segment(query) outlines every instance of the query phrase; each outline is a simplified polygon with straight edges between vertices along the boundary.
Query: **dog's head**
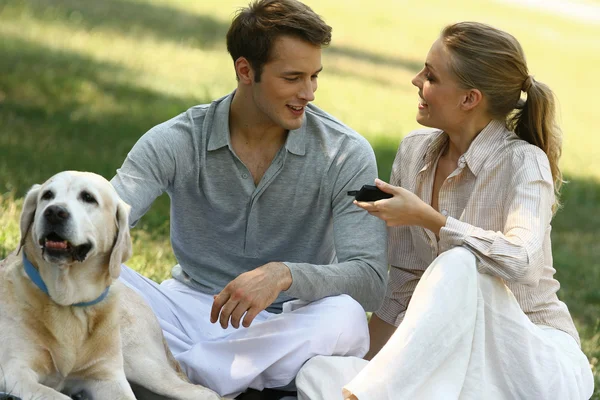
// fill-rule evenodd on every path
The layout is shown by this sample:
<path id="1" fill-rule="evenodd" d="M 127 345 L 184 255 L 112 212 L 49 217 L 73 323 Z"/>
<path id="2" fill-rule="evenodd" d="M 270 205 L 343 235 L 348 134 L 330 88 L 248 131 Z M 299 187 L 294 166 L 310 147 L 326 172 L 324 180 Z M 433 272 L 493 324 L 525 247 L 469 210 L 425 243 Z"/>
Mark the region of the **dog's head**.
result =
<path id="1" fill-rule="evenodd" d="M 109 182 L 101 176 L 91 173 L 65 171 L 52 177 L 42 185 L 34 185 L 26 195 L 20 221 L 21 237 L 21 247 L 25 245 L 29 236 L 37 254 L 47 263 L 64 269 L 78 263 L 84 263 L 95 258 L 95 264 L 108 265 L 110 276 L 113 280 L 119 276 L 121 263 L 127 260 L 131 254 L 131 242 L 128 223 L 129 206 L 121 200 Z"/>

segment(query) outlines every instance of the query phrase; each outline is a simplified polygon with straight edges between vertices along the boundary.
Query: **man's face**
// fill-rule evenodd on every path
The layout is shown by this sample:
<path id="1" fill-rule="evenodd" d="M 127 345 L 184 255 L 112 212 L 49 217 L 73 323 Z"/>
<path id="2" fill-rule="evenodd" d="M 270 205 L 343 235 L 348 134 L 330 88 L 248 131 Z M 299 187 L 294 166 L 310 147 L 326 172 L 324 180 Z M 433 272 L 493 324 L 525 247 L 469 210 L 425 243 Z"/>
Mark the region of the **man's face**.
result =
<path id="1" fill-rule="evenodd" d="M 298 129 L 302 125 L 306 105 L 315 99 L 314 93 L 317 89 L 317 76 L 322 69 L 320 48 L 298 38 L 290 36 L 280 36 L 274 43 L 270 60 L 264 64 L 259 82 L 252 82 L 252 97 L 257 108 L 268 124 L 277 125 L 286 130 Z"/>

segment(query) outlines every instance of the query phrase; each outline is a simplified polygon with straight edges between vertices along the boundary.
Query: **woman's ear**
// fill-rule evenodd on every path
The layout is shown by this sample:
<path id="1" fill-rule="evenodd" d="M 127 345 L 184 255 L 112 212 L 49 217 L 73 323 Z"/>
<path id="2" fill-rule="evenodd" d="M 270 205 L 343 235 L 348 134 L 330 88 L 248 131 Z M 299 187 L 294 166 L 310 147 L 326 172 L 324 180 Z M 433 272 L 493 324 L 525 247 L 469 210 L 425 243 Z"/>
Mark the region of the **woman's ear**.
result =
<path id="1" fill-rule="evenodd" d="M 479 89 L 469 89 L 463 97 L 461 104 L 461 108 L 466 111 L 470 111 L 476 107 L 481 103 L 483 99 L 483 95 Z"/>

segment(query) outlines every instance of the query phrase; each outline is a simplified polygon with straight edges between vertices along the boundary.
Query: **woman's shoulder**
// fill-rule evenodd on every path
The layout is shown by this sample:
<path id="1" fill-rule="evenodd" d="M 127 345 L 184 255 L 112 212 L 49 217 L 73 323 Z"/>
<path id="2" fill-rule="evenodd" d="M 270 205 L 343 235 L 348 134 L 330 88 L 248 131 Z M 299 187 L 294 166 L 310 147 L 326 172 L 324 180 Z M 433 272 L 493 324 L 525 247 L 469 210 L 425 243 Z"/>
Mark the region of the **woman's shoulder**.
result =
<path id="1" fill-rule="evenodd" d="M 514 132 L 510 132 L 505 141 L 505 152 L 510 155 L 512 160 L 519 162 L 530 160 L 533 162 L 548 163 L 548 158 L 545 152 L 539 147 L 526 141 L 517 136 Z"/>
<path id="2" fill-rule="evenodd" d="M 430 143 L 443 134 L 443 131 L 439 129 L 429 128 L 422 128 L 410 132 L 402 139 L 400 144 L 400 148 L 405 148 L 409 147 L 414 149 L 416 147 L 427 147 Z"/>
<path id="3" fill-rule="evenodd" d="M 528 175 L 532 173 L 548 181 L 552 182 L 552 178 L 549 160 L 545 152 L 539 147 L 530 143 L 525 140 L 518 137 L 514 132 L 510 132 L 510 134 L 506 137 L 504 151 L 503 150 L 504 157 L 498 158 L 506 163 L 510 163 L 514 170 L 529 170 Z"/>
<path id="4" fill-rule="evenodd" d="M 442 130 L 433 128 L 420 128 L 422 129 L 417 129 L 410 132 L 403 138 L 403 141 L 410 141 L 427 140 L 436 137 L 442 133 Z"/>

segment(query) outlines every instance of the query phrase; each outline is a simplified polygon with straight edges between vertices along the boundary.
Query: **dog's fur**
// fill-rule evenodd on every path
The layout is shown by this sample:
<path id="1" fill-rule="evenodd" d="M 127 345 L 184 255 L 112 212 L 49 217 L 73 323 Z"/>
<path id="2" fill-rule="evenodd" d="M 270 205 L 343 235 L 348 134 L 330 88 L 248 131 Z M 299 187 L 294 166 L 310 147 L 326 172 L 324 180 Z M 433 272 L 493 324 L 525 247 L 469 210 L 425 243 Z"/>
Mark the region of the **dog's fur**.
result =
<path id="1" fill-rule="evenodd" d="M 26 400 L 34 399 L 69 400 L 68 395 L 83 392 L 94 400 L 136 399 L 129 382 L 169 398 L 185 400 L 219 400 L 214 392 L 189 382 L 167 347 L 157 320 L 150 308 L 139 295 L 117 280 L 123 262 L 129 258 L 131 250 L 128 222 L 129 207 L 119 198 L 108 181 L 96 174 L 67 171 L 56 175 L 42 185 L 35 185 L 26 196 L 20 221 L 21 241 L 19 248 L 0 263 L 0 392 L 5 391 Z M 22 251 L 40 273 L 50 295 L 36 287 L 24 270 Z M 72 304 L 94 301 L 110 286 L 108 297 L 95 305 L 79 307 Z"/>

